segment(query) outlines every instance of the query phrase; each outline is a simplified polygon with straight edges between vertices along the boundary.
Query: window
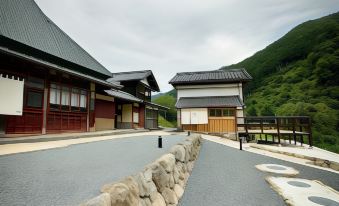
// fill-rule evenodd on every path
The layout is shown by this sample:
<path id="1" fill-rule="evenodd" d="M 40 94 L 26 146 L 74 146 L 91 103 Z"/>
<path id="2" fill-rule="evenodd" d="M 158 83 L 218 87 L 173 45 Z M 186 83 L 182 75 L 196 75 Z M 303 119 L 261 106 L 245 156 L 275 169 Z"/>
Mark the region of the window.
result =
<path id="1" fill-rule="evenodd" d="M 221 117 L 222 115 L 221 109 L 216 109 L 215 114 L 216 117 Z"/>
<path id="2" fill-rule="evenodd" d="M 214 117 L 215 115 L 215 109 L 210 109 L 209 112 L 209 116 L 210 116 Z"/>
<path id="3" fill-rule="evenodd" d="M 216 109 L 209 109 L 209 116 L 212 117 L 231 117 L 235 116 L 235 110 L 233 109 L 225 108 L 221 109 L 223 108 L 218 108 Z"/>
<path id="4" fill-rule="evenodd" d="M 43 92 L 42 91 L 38 91 L 28 90 L 27 93 L 27 101 L 26 105 L 29 107 L 40 108 L 42 108 L 43 94 Z"/>
<path id="5" fill-rule="evenodd" d="M 52 83 L 50 89 L 50 109 L 53 110 L 60 110 L 60 109 L 64 111 L 81 111 L 86 112 L 87 104 L 87 91 L 78 89 L 79 88 L 72 88 L 68 86 L 62 86 Z"/>
<path id="6" fill-rule="evenodd" d="M 36 78 L 37 77 L 28 76 L 25 81 L 25 101 L 25 106 L 33 108 L 42 108 L 43 104 L 44 88 L 44 79 Z"/>
<path id="7" fill-rule="evenodd" d="M 234 110 L 232 109 L 223 109 L 223 116 L 234 116 Z"/>
<path id="8" fill-rule="evenodd" d="M 81 90 L 80 97 L 80 110 L 82 111 L 86 111 L 87 103 L 87 92 L 83 90 Z"/>
<path id="9" fill-rule="evenodd" d="M 62 86 L 64 87 L 62 87 L 61 96 L 61 106 L 62 110 L 67 111 L 69 111 L 70 99 L 70 91 L 69 87 Z"/>
<path id="10" fill-rule="evenodd" d="M 50 91 L 50 109 L 54 110 L 58 110 L 59 108 L 61 96 L 60 86 L 55 84 L 51 84 Z"/>
<path id="11" fill-rule="evenodd" d="M 74 88 L 72 89 L 71 98 L 71 110 L 74 111 L 78 111 L 79 109 L 80 101 L 80 97 L 79 90 Z"/>

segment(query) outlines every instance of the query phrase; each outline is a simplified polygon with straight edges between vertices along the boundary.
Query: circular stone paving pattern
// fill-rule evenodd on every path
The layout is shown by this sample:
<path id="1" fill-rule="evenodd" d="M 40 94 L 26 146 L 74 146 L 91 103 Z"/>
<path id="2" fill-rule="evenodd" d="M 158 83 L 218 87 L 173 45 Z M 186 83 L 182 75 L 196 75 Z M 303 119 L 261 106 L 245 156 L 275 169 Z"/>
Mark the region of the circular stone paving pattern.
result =
<path id="1" fill-rule="evenodd" d="M 307 198 L 309 199 L 309 200 L 314 203 L 325 206 L 339 206 L 339 202 L 326 198 L 317 196 L 311 196 Z"/>
<path id="2" fill-rule="evenodd" d="M 273 164 L 261 164 L 254 166 L 259 170 L 265 172 L 281 175 L 286 176 L 295 176 L 300 173 L 292 167 L 288 167 L 283 165 Z"/>
<path id="3" fill-rule="evenodd" d="M 297 181 L 288 181 L 287 183 L 290 185 L 298 187 L 301 187 L 308 188 L 312 186 L 308 184 L 303 182 Z"/>

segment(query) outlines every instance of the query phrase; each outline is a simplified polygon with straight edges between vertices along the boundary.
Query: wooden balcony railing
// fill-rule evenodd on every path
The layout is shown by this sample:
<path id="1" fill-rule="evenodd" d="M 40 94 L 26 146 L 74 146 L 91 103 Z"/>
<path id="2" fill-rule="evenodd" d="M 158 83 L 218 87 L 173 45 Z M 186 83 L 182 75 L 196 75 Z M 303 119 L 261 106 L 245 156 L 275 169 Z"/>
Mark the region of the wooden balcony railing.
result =
<path id="1" fill-rule="evenodd" d="M 304 136 L 307 136 L 308 140 L 308 144 L 311 146 L 313 145 L 312 138 L 311 121 L 310 117 L 306 116 L 252 116 L 248 117 L 237 117 L 237 129 L 239 136 L 254 137 L 252 136 L 260 135 L 260 140 L 262 140 L 262 135 L 265 135 L 265 142 L 271 142 L 275 143 L 275 137 L 277 137 L 279 145 L 281 143 L 281 139 L 285 140 L 287 136 L 290 144 L 291 144 L 291 137 L 293 137 L 294 143 L 295 145 L 297 141 L 297 137 L 300 137 L 301 146 L 304 142 Z M 273 137 L 271 141 L 268 141 L 267 136 Z"/>

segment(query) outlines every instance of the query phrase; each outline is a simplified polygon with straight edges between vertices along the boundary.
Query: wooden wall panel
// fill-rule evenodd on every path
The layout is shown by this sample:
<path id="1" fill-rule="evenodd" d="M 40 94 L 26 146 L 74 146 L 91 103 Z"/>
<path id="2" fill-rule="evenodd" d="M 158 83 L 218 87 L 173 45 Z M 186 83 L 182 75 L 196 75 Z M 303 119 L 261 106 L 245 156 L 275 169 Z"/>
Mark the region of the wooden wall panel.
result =
<path id="1" fill-rule="evenodd" d="M 141 104 L 139 106 L 139 126 L 140 128 L 144 128 L 145 126 L 145 105 Z"/>
<path id="2" fill-rule="evenodd" d="M 85 113 L 80 113 L 60 112 L 49 112 L 47 115 L 46 133 L 51 133 L 70 132 L 85 132 L 87 128 L 87 114 Z"/>
<path id="3" fill-rule="evenodd" d="M 95 118 L 101 118 L 114 119 L 115 117 L 115 104 L 114 102 L 102 100 L 96 99 L 95 104 Z"/>
<path id="4" fill-rule="evenodd" d="M 42 131 L 42 111 L 24 111 L 22 116 L 7 116 L 6 121 L 6 133 L 9 134 L 31 133 L 41 133 Z"/>
<path id="5" fill-rule="evenodd" d="M 202 132 L 221 133 L 234 133 L 235 131 L 235 119 L 230 118 L 228 119 L 223 118 L 217 119 L 219 118 L 212 118 L 214 119 L 209 119 L 209 124 L 203 124 L 187 125 L 189 124 L 182 125 L 184 131 L 185 130 L 195 131 Z"/>
<path id="6" fill-rule="evenodd" d="M 235 120 L 233 119 L 209 119 L 209 132 L 225 133 L 228 132 L 235 132 Z"/>

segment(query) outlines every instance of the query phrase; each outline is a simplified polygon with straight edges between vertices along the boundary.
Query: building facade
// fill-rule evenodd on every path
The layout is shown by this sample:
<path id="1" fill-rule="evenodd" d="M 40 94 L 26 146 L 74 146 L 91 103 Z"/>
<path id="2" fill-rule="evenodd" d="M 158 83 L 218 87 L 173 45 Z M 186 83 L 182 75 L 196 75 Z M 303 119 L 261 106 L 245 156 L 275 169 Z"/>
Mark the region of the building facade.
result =
<path id="1" fill-rule="evenodd" d="M 43 134 L 50 133 L 95 131 L 119 128 L 143 128 L 147 123 L 143 117 L 148 115 L 147 110 L 152 90 L 159 91 L 153 73 L 151 79 L 141 79 L 139 83 L 134 85 L 136 94 L 130 94 L 131 87 L 126 84 L 126 89 L 120 90 L 124 87 L 123 82 L 106 81 L 112 78 L 112 73 L 105 68 L 66 34 L 45 15 L 33 0 L 19 1 L 8 1 L 3 2 L 0 8 L 1 15 L 0 36 L 0 134 L 10 135 L 15 134 Z M 146 86 L 142 88 L 138 85 L 145 81 Z M 123 126 L 124 122 L 131 122 L 130 126 Z"/>
<path id="2" fill-rule="evenodd" d="M 245 69 L 230 69 L 225 71 L 223 70 L 212 71 L 190 72 L 178 73 L 169 81 L 177 91 L 177 100 L 176 104 L 177 112 L 177 125 L 179 129 L 203 132 L 216 133 L 237 133 L 237 117 L 244 117 L 244 109 L 243 84 L 251 80 L 251 76 L 247 73 Z"/>
<path id="3" fill-rule="evenodd" d="M 151 129 L 158 128 L 158 114 L 159 110 L 166 110 L 170 108 L 159 105 L 152 103 L 151 100 L 152 92 L 159 92 L 160 90 L 156 80 L 151 70 L 140 70 L 142 71 L 137 71 L 113 73 L 111 78 L 107 81 L 115 84 L 119 84 L 123 86 L 121 90 L 125 95 L 116 95 L 121 98 L 116 101 L 116 128 L 144 128 Z"/>

